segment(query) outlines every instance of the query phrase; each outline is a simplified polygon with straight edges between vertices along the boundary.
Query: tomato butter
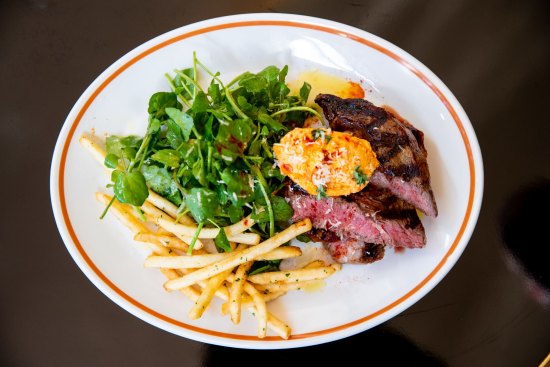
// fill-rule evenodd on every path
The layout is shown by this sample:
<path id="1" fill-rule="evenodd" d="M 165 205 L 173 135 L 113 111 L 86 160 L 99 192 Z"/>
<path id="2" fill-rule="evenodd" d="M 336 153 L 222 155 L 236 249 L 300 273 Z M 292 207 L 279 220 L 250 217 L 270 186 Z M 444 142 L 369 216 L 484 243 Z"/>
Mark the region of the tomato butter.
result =
<path id="1" fill-rule="evenodd" d="M 310 194 L 321 196 L 337 196 L 346 195 L 360 191 L 366 186 L 371 175 L 380 164 L 368 140 L 360 139 L 350 134 L 322 128 L 296 128 L 287 133 L 278 144 L 274 144 L 273 149 L 281 172 L 286 175 Z"/>

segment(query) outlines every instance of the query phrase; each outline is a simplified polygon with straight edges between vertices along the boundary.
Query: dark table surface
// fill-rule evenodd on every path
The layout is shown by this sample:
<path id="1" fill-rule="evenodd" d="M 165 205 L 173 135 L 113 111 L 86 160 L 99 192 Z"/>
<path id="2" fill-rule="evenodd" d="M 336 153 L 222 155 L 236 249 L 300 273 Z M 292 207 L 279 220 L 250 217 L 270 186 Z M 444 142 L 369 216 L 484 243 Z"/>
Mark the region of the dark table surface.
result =
<path id="1" fill-rule="evenodd" d="M 550 121 L 547 108 L 550 103 L 550 10 L 548 0 L 511 1 L 359 1 L 120 1 L 4 0 L 0 2 L 0 121 L 2 161 L 2 251 L 0 269 L 0 366 L 143 366 L 160 365 L 207 366 L 246 361 L 259 365 L 283 365 L 302 360 L 321 365 L 352 360 L 388 365 L 443 366 L 538 366 L 550 352 L 549 238 L 550 214 Z M 476 131 L 484 158 L 485 192 L 479 220 L 468 247 L 450 273 L 424 298 L 396 317 L 372 329 L 346 339 L 319 346 L 277 351 L 241 350 L 208 345 L 178 337 L 139 320 L 105 297 L 80 271 L 63 245 L 52 215 L 49 192 L 49 169 L 55 141 L 69 110 L 92 80 L 122 55 L 142 43 L 169 30 L 209 17 L 252 12 L 277 12 L 310 15 L 346 23 L 385 38 L 416 57 L 439 76 L 461 102 Z"/>

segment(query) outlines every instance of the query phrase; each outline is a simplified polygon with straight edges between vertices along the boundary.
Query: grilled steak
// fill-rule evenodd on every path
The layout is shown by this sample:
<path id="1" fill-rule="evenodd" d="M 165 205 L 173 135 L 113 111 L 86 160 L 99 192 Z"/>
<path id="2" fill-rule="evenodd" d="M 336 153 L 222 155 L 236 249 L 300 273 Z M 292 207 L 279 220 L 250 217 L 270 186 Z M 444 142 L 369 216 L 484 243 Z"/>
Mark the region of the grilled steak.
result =
<path id="1" fill-rule="evenodd" d="M 348 240 L 344 241 L 340 241 L 323 243 L 334 260 L 340 263 L 364 264 L 368 263 L 372 263 L 383 258 L 384 254 L 384 245 L 369 243 L 357 240 Z"/>
<path id="2" fill-rule="evenodd" d="M 388 111 L 376 106 L 364 99 L 343 99 L 333 95 L 321 94 L 316 97 L 315 102 L 322 108 L 331 128 L 337 131 L 344 131 L 369 141 L 378 158 L 380 165 L 371 177 L 370 182 L 378 186 L 389 189 L 393 194 L 410 203 L 429 216 L 437 217 L 437 207 L 431 187 L 427 159 L 427 154 L 423 141 L 423 133 L 407 122 L 398 118 Z"/>
<path id="3" fill-rule="evenodd" d="M 310 195 L 294 184 L 288 184 L 283 193 L 294 210 L 292 221 L 298 221 L 304 218 L 310 218 L 314 229 L 310 234 L 312 239 L 322 242 L 336 261 L 344 263 L 368 263 L 381 259 L 384 254 L 384 245 L 412 248 L 424 247 L 426 241 L 424 229 L 414 206 L 398 198 L 386 189 L 370 184 L 360 192 L 348 196 L 323 198 L 319 199 Z"/>

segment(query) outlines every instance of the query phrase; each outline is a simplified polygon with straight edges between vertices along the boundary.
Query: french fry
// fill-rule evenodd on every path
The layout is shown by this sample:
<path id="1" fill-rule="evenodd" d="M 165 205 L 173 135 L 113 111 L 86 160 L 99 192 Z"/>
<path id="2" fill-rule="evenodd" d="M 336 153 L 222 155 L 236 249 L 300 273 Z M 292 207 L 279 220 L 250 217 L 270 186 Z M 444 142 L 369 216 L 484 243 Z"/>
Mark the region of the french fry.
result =
<path id="1" fill-rule="evenodd" d="M 79 143 L 89 152 L 96 161 L 106 168 L 108 168 L 104 166 L 104 162 L 106 154 L 104 147 L 104 142 L 102 142 L 96 137 L 92 135 L 82 135 L 79 139 Z"/>
<path id="2" fill-rule="evenodd" d="M 331 275 L 335 272 L 341 269 L 341 264 L 330 264 L 332 265 L 321 267 L 309 268 L 285 271 L 268 272 L 252 275 L 248 277 L 248 280 L 253 283 L 260 284 L 267 284 L 281 282 L 291 283 L 310 280 L 323 279 Z"/>
<path id="3" fill-rule="evenodd" d="M 300 248 L 295 246 L 283 246 L 274 249 L 271 251 L 260 256 L 255 259 L 258 260 L 272 260 L 285 259 L 299 256 L 303 253 Z"/>
<path id="4" fill-rule="evenodd" d="M 244 287 L 246 280 L 247 273 L 253 264 L 253 261 L 251 261 L 246 263 L 239 265 L 236 271 L 234 276 L 234 280 L 229 290 L 230 291 L 229 306 L 230 318 L 234 324 L 239 324 L 241 315 L 241 305 L 242 295 Z"/>
<path id="5" fill-rule="evenodd" d="M 189 226 L 174 222 L 174 218 L 165 213 L 150 203 L 146 201 L 141 208 L 143 211 L 151 216 L 154 222 L 183 240 L 194 236 L 197 229 L 196 225 Z M 223 228 L 227 236 L 229 241 L 237 242 L 247 244 L 257 244 L 259 241 L 259 235 L 252 233 L 241 233 L 255 223 L 247 217 L 237 223 Z M 199 238 L 214 238 L 218 235 L 220 228 L 203 228 L 199 234 Z M 236 240 L 232 237 L 239 235 Z"/>
<path id="6" fill-rule="evenodd" d="M 115 215 L 115 217 L 119 220 L 134 233 L 148 232 L 148 230 L 142 221 L 135 217 L 132 213 L 134 209 L 126 204 L 122 204 L 116 200 L 114 200 L 109 210 Z M 107 205 L 112 201 L 112 197 L 106 194 L 101 193 L 97 192 L 96 195 L 96 199 L 103 204 Z"/>
<path id="7" fill-rule="evenodd" d="M 164 228 L 162 229 L 167 233 L 172 236 L 174 236 L 183 242 L 187 244 L 191 243 L 192 241 L 192 236 L 179 235 L 179 236 L 175 235 L 174 233 L 169 231 Z M 158 226 L 160 227 L 156 221 L 156 217 L 150 214 L 145 213 L 145 216 L 148 222 Z M 194 246 L 194 250 L 204 248 L 204 244 L 201 240 L 197 238 Z"/>
<path id="8" fill-rule="evenodd" d="M 192 319 L 196 319 L 200 318 L 210 303 L 216 292 L 228 276 L 232 271 L 232 268 L 227 270 L 212 277 L 208 280 L 199 297 L 195 302 L 193 306 L 189 312 L 189 317 Z"/>
<path id="9" fill-rule="evenodd" d="M 256 316 L 258 320 L 258 337 L 263 338 L 266 336 L 268 323 L 268 314 L 265 300 L 260 293 L 254 286 L 247 282 L 244 282 L 244 289 L 252 298 L 254 302 L 254 307 L 256 311 Z"/>
<path id="10" fill-rule="evenodd" d="M 170 250 L 162 245 L 158 245 L 154 243 L 147 243 L 153 252 L 159 255 L 168 256 L 170 255 Z M 196 290 L 191 287 L 181 288 L 179 291 L 188 297 L 195 302 L 199 299 L 200 293 Z M 169 279 L 175 279 L 181 276 L 176 270 L 172 269 L 160 269 L 163 274 Z"/>
<path id="11" fill-rule="evenodd" d="M 283 322 L 269 312 L 267 312 L 267 321 L 268 327 L 283 339 L 288 339 L 291 332 L 291 328 Z M 216 292 L 216 296 L 225 301 L 228 301 L 229 298 L 227 290 L 225 287 L 220 287 Z M 256 308 L 252 299 L 247 299 L 246 308 L 252 315 L 257 316 L 258 312 Z M 278 293 L 276 294 L 263 296 L 266 303 L 267 302 L 283 295 L 285 293 Z M 233 274 L 230 274 L 227 279 L 227 281 L 232 282 L 233 280 Z M 202 281 L 197 284 L 200 284 L 203 288 L 206 284 Z M 194 302 L 197 299 L 192 299 Z M 250 297 L 247 294 L 246 297 Z M 187 289 L 192 287 L 188 287 Z"/>
<path id="12" fill-rule="evenodd" d="M 149 195 L 146 200 L 161 210 L 165 212 L 174 218 L 178 218 L 178 207 L 171 202 L 160 195 L 149 189 Z M 179 222 L 185 225 L 193 226 L 195 223 L 192 218 L 186 215 L 182 215 L 179 219 Z"/>
<path id="13" fill-rule="evenodd" d="M 283 296 L 287 293 L 286 291 L 282 292 L 274 292 L 264 291 L 260 290 L 264 299 L 266 304 L 274 300 Z M 250 307 L 254 307 L 253 301 L 246 292 L 242 294 L 241 303 L 241 309 L 246 309 Z M 223 315 L 229 314 L 230 308 L 229 297 L 226 302 L 222 304 L 221 309 L 222 316 Z M 258 286 L 254 286 L 257 288 L 258 290 Z M 230 276 L 235 275 L 231 274 Z"/>
<path id="14" fill-rule="evenodd" d="M 171 280 L 165 283 L 166 290 L 174 290 L 188 286 L 193 284 L 200 280 L 209 278 L 224 271 L 237 266 L 241 264 L 252 260 L 278 247 L 297 236 L 310 230 L 312 225 L 310 220 L 307 218 L 294 224 L 258 245 L 247 248 L 242 251 L 233 253 L 229 256 L 221 261 L 207 266 L 177 279 Z"/>
<path id="15" fill-rule="evenodd" d="M 289 339 L 291 332 L 291 328 L 272 314 L 268 312 L 267 315 L 267 322 L 269 327 L 274 331 L 282 338 L 286 340 Z M 254 314 L 256 310 L 252 307 L 248 310 Z"/>
<path id="16" fill-rule="evenodd" d="M 170 235 L 160 235 L 152 233 L 138 233 L 134 236 L 134 240 L 140 242 L 158 245 L 174 250 L 187 251 L 188 245 L 177 237 Z M 206 250 L 202 249 L 193 249 L 192 254 L 197 255 L 207 254 Z M 170 258 L 177 256 L 178 254 L 171 253 Z M 160 256 L 158 255 L 152 255 L 155 256 Z M 170 267 L 173 268 L 178 268 L 176 267 Z"/>
<path id="17" fill-rule="evenodd" d="M 141 232 L 134 235 L 134 240 L 141 242 L 154 243 L 162 245 L 169 248 L 185 251 L 188 249 L 188 244 L 175 236 L 169 235 L 162 235 L 150 233 L 145 233 Z"/>
<path id="18" fill-rule="evenodd" d="M 267 292 L 267 294 L 282 292 L 287 292 L 293 290 L 298 290 L 305 289 L 313 283 L 320 280 L 307 280 L 309 281 L 289 282 L 279 282 L 267 284 L 263 285 L 264 284 L 256 284 L 255 287 L 261 292 Z"/>
<path id="19" fill-rule="evenodd" d="M 254 233 L 238 233 L 227 237 L 229 241 L 241 244 L 253 245 L 257 245 L 261 240 L 261 238 L 258 234 Z"/>
<path id="20" fill-rule="evenodd" d="M 187 287 L 185 288 L 180 289 L 181 294 L 182 293 L 189 298 L 194 302 L 196 302 L 200 296 L 200 292 L 191 287 Z M 161 269 L 161 272 L 169 279 L 174 279 L 180 276 L 175 270 L 171 269 Z"/>
<path id="21" fill-rule="evenodd" d="M 236 252 L 230 252 L 226 253 L 206 254 L 201 254 L 190 256 L 151 256 L 146 259 L 145 263 L 145 267 L 152 268 L 172 268 L 176 269 L 189 268 L 200 268 L 225 259 L 235 253 Z M 257 257 L 256 260 L 270 260 L 283 259 L 291 257 L 299 256 L 301 252 L 300 248 L 293 246 L 283 246 Z"/>
<path id="22" fill-rule="evenodd" d="M 192 319 L 196 319 L 200 318 L 210 303 L 216 292 L 220 287 L 228 276 L 231 274 L 233 269 L 229 269 L 225 271 L 214 276 L 207 281 L 205 286 L 204 286 L 201 294 L 197 301 L 195 301 L 194 305 L 189 312 L 189 317 Z M 246 245 L 239 245 L 236 250 L 237 251 L 242 250 Z"/>
<path id="23" fill-rule="evenodd" d="M 321 260 L 315 260 L 309 263 L 302 267 L 305 268 L 316 268 L 326 266 L 325 262 Z"/>
<path id="24" fill-rule="evenodd" d="M 146 221 L 148 224 L 150 228 L 152 234 L 168 236 L 170 236 L 173 234 L 172 233 L 166 230 L 153 222 L 152 222 L 147 219 L 147 215 L 145 215 Z"/>

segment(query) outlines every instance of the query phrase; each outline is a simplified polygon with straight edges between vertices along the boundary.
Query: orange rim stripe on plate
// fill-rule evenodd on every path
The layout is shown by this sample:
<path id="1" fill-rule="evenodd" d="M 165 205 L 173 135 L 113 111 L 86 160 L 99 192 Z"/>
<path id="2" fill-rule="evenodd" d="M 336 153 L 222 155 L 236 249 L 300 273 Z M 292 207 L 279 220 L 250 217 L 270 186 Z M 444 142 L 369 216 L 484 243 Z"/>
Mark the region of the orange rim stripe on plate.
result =
<path id="1" fill-rule="evenodd" d="M 123 72 L 140 60 L 156 51 L 179 41 L 199 35 L 225 29 L 242 27 L 259 26 L 279 26 L 303 28 L 324 32 L 347 38 L 374 49 L 382 53 L 403 65 L 419 78 L 433 91 L 446 107 L 455 122 L 464 142 L 468 159 L 470 175 L 470 187 L 467 207 L 462 224 L 450 248 L 438 264 L 424 279 L 408 292 L 393 302 L 375 312 L 354 321 L 335 327 L 309 333 L 295 334 L 291 335 L 291 339 L 304 339 L 323 335 L 346 329 L 365 322 L 383 314 L 402 303 L 417 292 L 429 282 L 440 270 L 454 251 L 463 235 L 470 218 L 473 205 L 475 190 L 475 168 L 472 151 L 467 134 L 461 121 L 453 107 L 445 96 L 426 76 L 401 57 L 382 46 L 353 34 L 329 27 L 290 21 L 261 20 L 259 21 L 245 21 L 221 24 L 191 31 L 171 38 L 149 48 L 135 56 L 117 69 L 110 75 L 95 89 L 79 111 L 69 130 L 60 158 L 59 185 L 60 204 L 64 220 L 71 238 L 80 254 L 92 271 L 110 288 L 126 301 L 150 315 L 170 324 L 192 331 L 219 337 L 243 340 L 260 340 L 256 336 L 225 333 L 198 327 L 168 317 L 142 304 L 131 297 L 119 288 L 102 273 L 85 251 L 76 234 L 69 218 L 66 205 L 64 177 L 66 161 L 68 150 L 76 129 L 82 118 L 97 96 L 116 78 Z M 268 336 L 260 341 L 281 341 L 279 336 Z"/>

